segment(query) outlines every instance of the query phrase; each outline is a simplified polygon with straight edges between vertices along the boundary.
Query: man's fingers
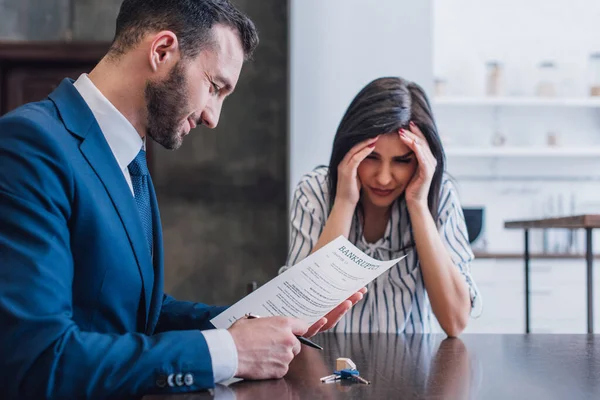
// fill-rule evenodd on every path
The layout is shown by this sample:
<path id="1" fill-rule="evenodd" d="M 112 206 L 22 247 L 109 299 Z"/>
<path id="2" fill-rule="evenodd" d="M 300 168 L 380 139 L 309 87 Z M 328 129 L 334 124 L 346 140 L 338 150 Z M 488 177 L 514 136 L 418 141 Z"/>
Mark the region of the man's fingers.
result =
<path id="1" fill-rule="evenodd" d="M 289 325 L 293 334 L 296 335 L 302 336 L 303 335 L 308 331 L 309 327 L 307 323 L 299 319 L 293 318 L 288 318 L 289 324 L 291 325 Z"/>
<path id="2" fill-rule="evenodd" d="M 301 349 L 301 342 L 297 340 L 295 340 L 295 342 L 292 348 L 292 352 L 294 356 L 294 357 L 300 353 Z"/>

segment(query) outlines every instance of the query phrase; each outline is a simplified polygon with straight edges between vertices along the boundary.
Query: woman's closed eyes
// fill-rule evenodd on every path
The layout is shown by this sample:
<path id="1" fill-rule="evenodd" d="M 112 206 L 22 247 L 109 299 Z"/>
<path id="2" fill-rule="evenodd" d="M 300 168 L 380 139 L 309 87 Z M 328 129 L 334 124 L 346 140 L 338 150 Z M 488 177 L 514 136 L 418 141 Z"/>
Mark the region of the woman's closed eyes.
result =
<path id="1" fill-rule="evenodd" d="M 392 161 L 396 163 L 404 164 L 408 164 L 412 161 L 414 157 L 414 153 L 412 151 L 408 153 L 400 156 L 396 156 L 392 158 Z M 380 160 L 381 156 L 377 153 L 376 152 L 372 152 L 371 154 L 366 157 L 366 159 L 373 160 Z"/>

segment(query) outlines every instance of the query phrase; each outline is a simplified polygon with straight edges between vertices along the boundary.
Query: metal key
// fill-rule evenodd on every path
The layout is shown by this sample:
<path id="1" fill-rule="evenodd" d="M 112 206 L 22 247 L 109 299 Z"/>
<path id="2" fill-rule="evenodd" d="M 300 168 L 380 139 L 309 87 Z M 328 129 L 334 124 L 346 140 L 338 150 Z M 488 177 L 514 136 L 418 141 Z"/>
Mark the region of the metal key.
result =
<path id="1" fill-rule="evenodd" d="M 370 383 L 371 382 L 367 380 L 358 375 L 356 375 L 352 377 L 354 378 L 354 379 L 359 381 L 361 383 L 369 385 Z"/>
<path id="2" fill-rule="evenodd" d="M 343 369 L 345 370 L 337 371 L 342 379 L 354 380 L 364 384 L 370 384 L 370 382 L 363 378 L 359 375 L 359 371 L 355 369 Z"/>
<path id="3" fill-rule="evenodd" d="M 325 382 L 330 380 L 334 378 L 338 378 L 340 376 L 336 374 L 333 374 L 331 375 L 320 378 L 321 382 Z"/>

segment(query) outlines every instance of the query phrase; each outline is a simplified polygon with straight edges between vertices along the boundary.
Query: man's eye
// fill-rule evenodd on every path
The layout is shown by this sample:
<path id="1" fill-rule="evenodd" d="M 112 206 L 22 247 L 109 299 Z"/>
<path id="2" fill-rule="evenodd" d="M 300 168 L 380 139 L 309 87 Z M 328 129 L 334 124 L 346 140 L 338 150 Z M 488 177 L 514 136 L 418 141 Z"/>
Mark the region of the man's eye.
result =
<path id="1" fill-rule="evenodd" d="M 215 83 L 213 81 L 212 86 L 213 90 L 213 94 L 215 94 L 215 95 L 219 94 L 220 90 L 221 90 L 219 86 Z"/>

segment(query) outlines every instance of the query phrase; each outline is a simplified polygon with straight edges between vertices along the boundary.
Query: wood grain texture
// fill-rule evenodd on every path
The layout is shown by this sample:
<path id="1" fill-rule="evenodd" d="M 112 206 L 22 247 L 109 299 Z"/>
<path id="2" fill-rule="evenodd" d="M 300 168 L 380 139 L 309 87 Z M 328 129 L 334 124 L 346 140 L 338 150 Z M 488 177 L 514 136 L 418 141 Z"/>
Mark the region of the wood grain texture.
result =
<path id="1" fill-rule="evenodd" d="M 457 339 L 447 339 L 441 335 L 418 335 L 350 334 L 346 335 L 322 334 L 314 340 L 326 348 L 323 352 L 305 347 L 293 363 L 287 376 L 280 380 L 257 382 L 240 382 L 218 390 L 234 392 L 236 400 L 285 399 L 543 399 L 600 399 L 600 341 L 592 335 L 465 335 Z M 355 362 L 363 377 L 371 381 L 371 385 L 339 383 L 323 385 L 318 378 L 331 374 L 337 357 L 349 357 Z M 200 399 L 213 397 L 205 393 L 177 396 L 154 396 L 145 398 L 156 400 Z"/>
<path id="2" fill-rule="evenodd" d="M 564 217 L 539 219 L 533 220 L 525 220 L 505 221 L 505 228 L 510 229 L 522 229 L 545 228 L 564 228 L 571 229 L 594 228 L 600 228 L 600 214 L 586 214 L 584 215 L 580 215 Z"/>
<path id="3" fill-rule="evenodd" d="M 552 253 L 534 253 L 529 255 L 531 259 L 559 260 L 572 259 L 585 259 L 585 254 Z M 474 252 L 475 259 L 497 259 L 504 260 L 515 259 L 524 260 L 524 253 L 504 253 L 478 252 Z M 600 259 L 600 254 L 596 254 L 594 257 L 597 259 Z"/>

